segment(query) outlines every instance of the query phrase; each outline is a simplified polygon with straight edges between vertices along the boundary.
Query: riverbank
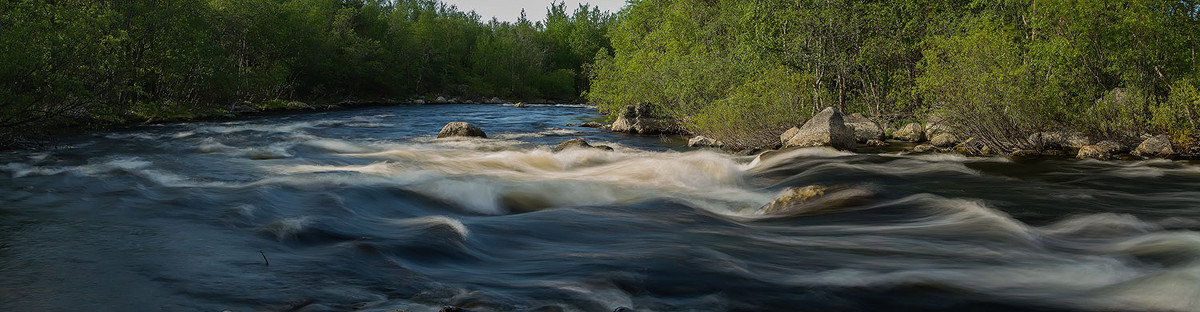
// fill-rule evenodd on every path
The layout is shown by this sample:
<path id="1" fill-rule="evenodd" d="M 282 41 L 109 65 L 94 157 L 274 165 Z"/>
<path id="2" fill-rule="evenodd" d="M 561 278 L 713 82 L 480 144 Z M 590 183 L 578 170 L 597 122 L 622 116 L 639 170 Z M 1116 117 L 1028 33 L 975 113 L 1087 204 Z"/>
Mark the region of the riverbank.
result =
<path id="1" fill-rule="evenodd" d="M 594 126 L 617 132 L 654 135 L 671 134 L 686 135 L 689 146 L 718 148 L 741 154 L 752 154 L 767 150 L 777 150 L 794 147 L 827 146 L 847 151 L 866 152 L 888 151 L 903 154 L 956 153 L 968 156 L 1004 156 L 1014 159 L 1025 159 L 1046 157 L 1109 160 L 1137 160 L 1151 158 L 1178 159 L 1200 159 L 1200 145 L 1197 140 L 1191 140 L 1192 144 L 1180 144 L 1163 134 L 1144 133 L 1117 138 L 1097 137 L 1070 131 L 1044 131 L 1024 134 L 1025 138 L 1014 144 L 994 139 L 983 139 L 968 135 L 951 121 L 964 119 L 932 114 L 923 120 L 898 121 L 867 117 L 862 114 L 845 114 L 831 106 L 796 126 L 779 134 L 777 143 L 764 146 L 746 146 L 740 142 L 760 142 L 761 138 L 732 138 L 733 144 L 692 132 L 687 125 L 664 114 L 656 112 L 650 106 L 625 106 L 612 124 Z M 728 133 L 719 133 L 726 138 L 731 138 Z"/>
<path id="2" fill-rule="evenodd" d="M 326 100 L 274 100 L 256 103 L 244 102 L 223 107 L 197 108 L 148 116 L 131 111 L 121 118 L 100 119 L 89 117 L 83 117 L 54 124 L 31 124 L 19 129 L 0 129 L 0 151 L 53 146 L 55 138 L 66 135 L 98 131 L 105 131 L 145 125 L 191 122 L 236 120 L 242 118 L 302 112 L 313 112 L 397 105 L 439 105 L 462 104 L 514 105 L 527 103 L 552 104 L 563 102 L 574 102 L 570 100 L 530 99 L 520 99 L 514 100 L 495 97 L 443 96 L 431 95 L 399 100 L 382 98 L 378 99 Z"/>

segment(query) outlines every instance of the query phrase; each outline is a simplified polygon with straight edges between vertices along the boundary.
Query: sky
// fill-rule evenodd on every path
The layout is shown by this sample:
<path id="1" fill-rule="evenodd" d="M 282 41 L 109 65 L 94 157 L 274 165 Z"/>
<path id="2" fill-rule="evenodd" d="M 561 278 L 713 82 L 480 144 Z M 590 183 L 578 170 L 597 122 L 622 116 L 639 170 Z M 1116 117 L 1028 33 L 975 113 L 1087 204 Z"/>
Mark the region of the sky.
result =
<path id="1" fill-rule="evenodd" d="M 474 11 L 480 15 L 483 21 L 489 21 L 493 16 L 502 21 L 512 22 L 517 20 L 522 9 L 525 9 L 527 18 L 532 21 L 541 21 L 545 19 L 546 10 L 554 0 L 442 0 L 443 3 L 455 5 L 462 11 Z M 604 11 L 616 12 L 625 5 L 625 0 L 565 0 L 567 12 L 573 12 L 580 3 L 588 3 Z"/>

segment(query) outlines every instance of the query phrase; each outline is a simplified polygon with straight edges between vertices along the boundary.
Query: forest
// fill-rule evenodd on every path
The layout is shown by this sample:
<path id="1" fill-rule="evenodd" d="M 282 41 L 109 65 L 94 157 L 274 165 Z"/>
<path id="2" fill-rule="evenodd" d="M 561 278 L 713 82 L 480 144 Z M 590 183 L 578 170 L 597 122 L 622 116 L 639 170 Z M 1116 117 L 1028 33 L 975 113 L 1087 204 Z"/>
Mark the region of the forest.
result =
<path id="1" fill-rule="evenodd" d="M 939 116 L 966 134 L 1001 150 L 1028 149 L 1027 135 L 1040 131 L 1072 131 L 1101 138 L 1126 139 L 1147 133 L 1170 134 L 1178 144 L 1195 143 L 1200 132 L 1200 73 L 1195 52 L 1200 45 L 1200 2 L 1192 0 L 1078 0 L 1044 1 L 1032 0 L 833 1 L 635 0 L 617 17 L 621 21 L 609 31 L 615 53 L 598 58 L 588 99 L 612 114 L 629 105 L 645 103 L 678 119 L 687 130 L 742 146 L 760 146 L 778 143 L 778 134 L 827 106 L 892 122 Z"/>
<path id="2" fill-rule="evenodd" d="M 779 134 L 828 105 L 890 123 L 923 120 L 937 115 L 968 135 L 1000 150 L 1027 149 L 1026 135 L 1041 131 L 1071 131 L 1101 138 L 1130 139 L 1149 133 L 1169 134 L 1179 145 L 1200 143 L 1200 73 L 1195 52 L 1200 45 L 1200 2 L 1193 0 L 1093 0 L 1033 1 L 1025 0 L 841 1 L 631 0 L 621 12 L 609 13 L 587 6 L 567 8 L 561 3 L 550 5 L 545 21 L 498 22 L 433 0 L 14 0 L 0 6 L 0 138 L 66 126 L 81 128 L 219 114 L 243 104 L 266 109 L 292 101 L 401 100 L 449 96 L 585 100 L 613 116 L 629 105 L 647 105 L 675 118 L 686 131 L 716 138 L 735 146 L 755 147 L 774 144 Z"/>
<path id="3" fill-rule="evenodd" d="M 15 0 L 0 4 L 0 140 L 58 127 L 90 128 L 129 123 L 224 114 L 238 104 L 264 109 L 283 105 L 292 100 L 335 103 L 348 100 L 399 101 L 439 96 L 577 100 L 588 84 L 587 65 L 600 50 L 608 50 L 607 29 L 613 16 L 589 6 L 568 9 L 562 2 L 550 6 L 545 21 L 521 19 L 515 22 L 483 21 L 479 15 L 431 0 Z"/>

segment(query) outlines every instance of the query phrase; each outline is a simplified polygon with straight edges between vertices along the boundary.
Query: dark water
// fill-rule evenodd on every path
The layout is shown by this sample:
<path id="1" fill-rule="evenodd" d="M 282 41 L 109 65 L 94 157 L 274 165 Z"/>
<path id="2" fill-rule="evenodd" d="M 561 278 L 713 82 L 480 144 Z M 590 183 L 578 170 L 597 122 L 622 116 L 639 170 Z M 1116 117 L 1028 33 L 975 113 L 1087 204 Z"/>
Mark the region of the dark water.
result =
<path id="1" fill-rule="evenodd" d="M 0 311 L 434 311 L 449 304 L 475 311 L 611 311 L 619 306 L 641 311 L 1015 311 L 1198 311 L 1200 300 L 1200 165 L 1158 160 L 1141 162 L 1051 161 L 1016 163 L 1005 160 L 944 155 L 909 156 L 852 154 L 823 149 L 798 150 L 763 159 L 681 148 L 678 142 L 564 126 L 598 118 L 586 107 L 536 106 L 527 110 L 495 106 L 454 105 L 389 107 L 236 121 L 156 126 L 71 138 L 59 149 L 0 153 Z M 831 187 L 825 198 L 778 214 L 759 214 L 757 209 L 788 187 L 815 185 Z M 441 125 L 460 119 L 484 127 L 491 139 L 435 140 Z M 552 153 L 549 146 L 576 136 L 617 147 L 615 152 L 580 150 Z"/>

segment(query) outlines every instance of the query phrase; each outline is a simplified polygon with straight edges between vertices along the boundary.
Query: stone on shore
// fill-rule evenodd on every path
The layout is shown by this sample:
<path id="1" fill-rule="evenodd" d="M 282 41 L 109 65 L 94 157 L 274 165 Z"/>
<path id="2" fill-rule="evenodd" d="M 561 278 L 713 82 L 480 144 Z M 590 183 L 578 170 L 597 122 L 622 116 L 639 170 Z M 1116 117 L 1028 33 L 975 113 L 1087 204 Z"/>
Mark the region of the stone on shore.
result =
<path id="1" fill-rule="evenodd" d="M 433 100 L 434 105 L 435 104 L 446 104 L 450 101 L 445 98 L 445 97 L 440 96 Z"/>
<path id="2" fill-rule="evenodd" d="M 722 147 L 725 145 L 723 142 L 710 138 L 703 136 L 697 136 L 689 139 L 688 144 L 689 147 Z"/>
<path id="3" fill-rule="evenodd" d="M 1042 132 L 1031 134 L 1028 138 L 1029 143 L 1037 150 L 1055 150 L 1067 148 L 1075 149 L 1079 149 L 1091 143 L 1090 138 L 1080 133 L 1070 133 L 1058 131 Z"/>
<path id="4" fill-rule="evenodd" d="M 1110 160 L 1115 158 L 1114 154 L 1120 153 L 1121 145 L 1112 141 L 1102 141 L 1092 145 L 1086 145 L 1080 148 L 1079 152 L 1077 154 L 1076 158 L 1081 159 L 1087 159 Z"/>
<path id="5" fill-rule="evenodd" d="M 1171 156 L 1177 154 L 1169 138 L 1165 135 L 1156 135 L 1142 142 L 1132 153 L 1137 156 L 1148 157 L 1156 157 Z"/>
<path id="6" fill-rule="evenodd" d="M 831 146 L 837 149 L 848 150 L 855 148 L 855 143 L 854 134 L 851 129 L 845 126 L 842 114 L 835 107 L 828 107 L 814 116 L 800 127 L 796 134 L 783 142 L 784 148 L 793 147 Z"/>
<path id="7" fill-rule="evenodd" d="M 611 130 L 615 132 L 620 132 L 642 134 L 671 134 L 680 132 L 674 120 L 658 115 L 650 105 L 636 105 L 634 106 L 626 106 L 618 118 L 611 126 Z"/>
<path id="8" fill-rule="evenodd" d="M 442 128 L 437 138 L 458 137 L 474 137 L 485 138 L 487 137 L 484 131 L 475 125 L 465 122 L 450 122 Z"/>
<path id="9" fill-rule="evenodd" d="M 845 117 L 845 125 L 851 129 L 857 142 L 867 142 L 871 140 L 883 140 L 884 132 L 880 125 L 874 121 L 859 113 L 857 113 Z"/>
<path id="10" fill-rule="evenodd" d="M 896 139 L 901 140 L 912 142 L 920 142 L 925 140 L 925 133 L 924 128 L 918 123 L 909 123 L 903 127 L 893 132 L 892 137 Z"/>
<path id="11" fill-rule="evenodd" d="M 930 152 L 937 151 L 937 147 L 931 144 L 920 144 L 922 145 L 918 145 L 913 148 L 913 152 L 918 153 L 926 153 Z"/>
<path id="12" fill-rule="evenodd" d="M 974 138 L 969 138 L 959 144 L 954 148 L 960 153 L 969 156 L 977 156 L 990 154 L 991 152 L 990 148 L 985 144 L 979 140 Z"/>
<path id="13" fill-rule="evenodd" d="M 960 143 L 960 139 L 954 134 L 947 132 L 937 132 L 930 140 L 930 144 L 937 147 L 942 148 L 949 148 L 954 146 Z"/>
<path id="14" fill-rule="evenodd" d="M 296 101 L 292 101 L 287 103 L 285 107 L 290 110 L 312 109 L 314 109 L 313 107 L 303 102 Z"/>

